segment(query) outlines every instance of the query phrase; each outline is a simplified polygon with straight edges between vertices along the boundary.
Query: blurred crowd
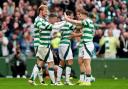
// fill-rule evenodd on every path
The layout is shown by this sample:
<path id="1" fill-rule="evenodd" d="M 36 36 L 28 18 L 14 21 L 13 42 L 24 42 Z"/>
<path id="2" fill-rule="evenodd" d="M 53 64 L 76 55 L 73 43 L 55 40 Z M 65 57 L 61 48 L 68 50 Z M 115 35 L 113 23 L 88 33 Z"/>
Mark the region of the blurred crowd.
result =
<path id="1" fill-rule="evenodd" d="M 128 2 L 125 0 L 0 0 L 0 56 L 5 56 L 5 57 L 11 54 L 16 53 L 17 46 L 20 47 L 21 52 L 25 55 L 25 56 L 30 57 L 34 56 L 33 37 L 33 33 L 34 27 L 33 22 L 34 24 L 34 19 L 37 15 L 37 9 L 40 4 L 47 4 L 49 8 L 49 13 L 53 13 L 57 15 L 57 20 L 60 21 L 64 20 L 64 15 L 63 17 L 64 11 L 69 10 L 73 10 L 75 17 L 76 15 L 75 10 L 78 8 L 83 8 L 89 12 L 89 16 L 93 19 L 95 26 L 96 30 L 94 40 L 95 48 L 95 52 L 93 52 L 97 55 L 94 57 L 102 56 L 106 58 L 110 55 L 109 57 L 113 58 L 120 57 L 128 57 Z M 73 50 L 75 50 L 77 45 L 77 41 L 73 41 Z M 59 36 L 54 37 L 52 38 L 61 37 L 60 34 Z M 56 42 L 51 42 L 54 43 Z"/>

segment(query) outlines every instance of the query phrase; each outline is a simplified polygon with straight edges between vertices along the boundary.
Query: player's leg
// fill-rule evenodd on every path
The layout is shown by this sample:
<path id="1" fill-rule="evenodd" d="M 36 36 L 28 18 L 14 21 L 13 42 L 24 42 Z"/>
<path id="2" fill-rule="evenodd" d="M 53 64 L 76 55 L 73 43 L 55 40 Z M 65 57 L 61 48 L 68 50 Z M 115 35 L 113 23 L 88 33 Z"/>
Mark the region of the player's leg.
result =
<path id="1" fill-rule="evenodd" d="M 39 57 L 37 60 L 37 62 L 34 66 L 33 69 L 29 82 L 30 83 L 34 85 L 38 85 L 35 83 L 35 80 L 38 74 L 42 67 L 44 63 Z"/>
<path id="2" fill-rule="evenodd" d="M 54 68 L 54 64 L 53 55 L 50 49 L 49 50 L 49 51 L 47 55 L 46 62 L 48 62 L 48 72 L 53 85 L 57 84 L 56 83 L 55 78 Z"/>
<path id="3" fill-rule="evenodd" d="M 63 83 L 61 82 L 62 72 L 63 74 L 64 64 L 65 66 L 64 60 L 61 60 L 58 67 L 57 72 L 57 85 L 63 85 Z"/>
<path id="4" fill-rule="evenodd" d="M 44 80 L 43 77 L 43 69 L 44 67 L 43 67 L 39 70 L 38 75 L 38 77 L 41 84 L 42 85 L 47 85 Z M 42 65 L 44 66 L 44 64 Z"/>
<path id="5" fill-rule="evenodd" d="M 62 74 L 64 67 L 65 63 L 64 62 L 64 56 L 63 58 L 65 50 L 63 46 L 59 46 L 59 56 L 61 60 L 58 67 L 57 72 L 57 85 L 63 85 L 63 83 L 61 81 Z"/>
<path id="6" fill-rule="evenodd" d="M 80 67 L 80 71 L 82 71 L 82 70 L 85 71 L 85 72 L 83 72 L 80 74 L 80 78 L 77 84 L 80 84 L 82 80 L 82 82 L 84 82 L 86 78 L 86 69 L 85 66 L 84 61 L 83 64 L 80 65 L 83 67 Z M 91 82 L 95 82 L 95 76 L 94 78 L 91 74 Z"/>
<path id="7" fill-rule="evenodd" d="M 70 82 L 71 68 L 72 69 L 73 60 L 73 56 L 72 51 L 70 46 L 67 46 L 67 50 L 65 54 L 67 56 L 64 56 L 64 58 L 66 61 L 66 84 L 70 85 L 74 85 Z"/>
<path id="8" fill-rule="evenodd" d="M 86 70 L 85 81 L 87 84 L 88 85 L 92 85 L 90 84 L 91 82 L 91 60 L 89 59 L 84 59 L 85 69 Z"/>
<path id="9" fill-rule="evenodd" d="M 45 83 L 43 79 L 43 69 L 44 65 L 43 67 L 44 63 L 42 63 L 42 64 L 39 68 L 38 74 L 37 74 L 40 82 L 41 84 L 42 85 L 48 85 L 46 84 Z M 35 52 L 37 53 L 37 57 L 38 55 L 37 51 L 38 53 L 38 47 L 35 47 Z M 39 48 L 43 50 L 43 49 L 39 47 Z M 42 61 L 41 58 L 40 60 Z M 37 65 L 38 65 L 38 64 L 37 63 Z M 40 67 L 41 67 L 41 68 L 40 69 Z"/>
<path id="10" fill-rule="evenodd" d="M 81 56 L 78 60 L 78 63 L 80 67 L 80 75 L 79 79 L 80 77 L 79 82 L 84 82 L 85 74 L 85 68 L 84 64 L 83 59 Z"/>
<path id="11" fill-rule="evenodd" d="M 67 59 L 66 68 L 66 75 L 65 73 L 66 77 L 66 84 L 69 85 L 73 85 L 75 84 L 71 83 L 70 78 L 71 72 L 73 61 L 73 59 L 69 59 L 68 61 Z"/>
<path id="12" fill-rule="evenodd" d="M 37 76 L 37 75 L 43 77 L 40 75 L 42 74 L 39 75 L 39 71 L 42 70 L 41 67 L 43 64 L 40 58 L 38 56 L 37 59 L 36 63 L 33 68 L 33 69 L 29 82 L 33 82 L 33 84 L 35 80 Z M 34 47 L 35 51 L 35 53 L 36 55 L 38 51 L 38 47 Z M 41 82 L 41 80 L 43 79 L 39 78 Z M 42 64 L 41 65 L 41 63 L 42 63 Z"/>
<path id="13" fill-rule="evenodd" d="M 83 57 L 84 57 L 84 46 L 81 45 L 81 47 L 79 47 L 78 59 L 78 63 L 80 67 L 80 77 L 78 78 L 80 78 L 78 82 L 76 83 L 79 85 L 85 85 L 84 78 L 85 80 L 85 69 Z"/>
<path id="14" fill-rule="evenodd" d="M 33 69 L 32 74 L 29 81 L 30 83 L 33 83 L 33 82 L 30 82 L 30 81 L 35 81 L 36 78 L 38 74 L 41 83 L 43 83 L 43 79 L 41 75 L 43 75 L 43 74 L 39 74 L 39 73 L 42 73 L 42 68 L 44 64 L 45 57 L 48 52 L 48 49 L 40 46 L 36 49 L 37 51 L 36 51 L 36 56 L 38 59 L 37 59 L 37 63 L 35 65 Z M 35 82 L 34 83 L 35 83 Z"/>
<path id="15" fill-rule="evenodd" d="M 81 63 L 83 64 L 79 63 L 79 59 L 78 62 L 80 66 L 80 71 L 85 71 L 85 72 L 81 72 L 79 82 L 78 80 L 77 84 L 83 83 L 84 82 L 86 78 L 86 68 L 84 62 Z M 94 78 L 91 74 L 91 82 L 95 82 L 95 76 Z"/>
<path id="16" fill-rule="evenodd" d="M 83 57 L 85 66 L 86 76 L 85 81 L 87 86 L 90 86 L 91 84 L 91 61 L 92 53 L 94 49 L 94 47 L 93 43 L 88 43 L 90 44 L 84 44 L 84 49 L 85 47 L 84 52 L 84 59 Z"/>

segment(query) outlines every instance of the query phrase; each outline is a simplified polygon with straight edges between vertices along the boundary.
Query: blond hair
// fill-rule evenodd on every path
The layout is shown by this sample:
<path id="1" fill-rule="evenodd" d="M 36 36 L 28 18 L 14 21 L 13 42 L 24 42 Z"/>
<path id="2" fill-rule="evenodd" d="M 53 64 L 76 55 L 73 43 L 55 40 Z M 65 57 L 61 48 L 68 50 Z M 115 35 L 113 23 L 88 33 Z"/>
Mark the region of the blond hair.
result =
<path id="1" fill-rule="evenodd" d="M 43 4 L 39 6 L 38 11 L 39 12 L 41 11 L 39 10 L 43 10 L 49 7 L 46 6 L 48 5 L 43 5 Z"/>
<path id="2" fill-rule="evenodd" d="M 78 8 L 80 9 L 75 9 L 77 10 L 75 11 L 88 16 L 88 11 L 87 11 L 84 9 Z"/>

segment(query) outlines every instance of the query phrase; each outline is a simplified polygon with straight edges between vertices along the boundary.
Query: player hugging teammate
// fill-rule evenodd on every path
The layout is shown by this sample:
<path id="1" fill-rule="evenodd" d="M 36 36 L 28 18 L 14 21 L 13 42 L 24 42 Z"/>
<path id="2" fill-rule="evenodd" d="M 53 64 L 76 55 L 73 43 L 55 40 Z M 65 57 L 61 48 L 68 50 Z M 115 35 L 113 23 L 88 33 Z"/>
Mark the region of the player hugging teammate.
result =
<path id="1" fill-rule="evenodd" d="M 70 39 L 73 38 L 77 37 L 81 37 L 81 40 L 79 46 L 78 62 L 80 67 L 80 73 L 81 71 L 80 78 L 80 79 L 77 84 L 82 85 L 90 86 L 91 84 L 91 59 L 94 48 L 93 41 L 93 36 L 95 31 L 94 27 L 93 22 L 88 16 L 88 12 L 87 12 L 84 10 L 83 9 L 77 10 L 77 16 L 78 20 L 73 20 L 74 16 L 72 11 L 68 11 L 64 14 L 65 20 L 65 21 L 53 23 L 51 24 L 46 20 L 47 12 L 48 14 L 48 9 L 46 5 L 41 5 L 38 10 L 39 10 L 39 14 L 36 18 L 34 24 L 35 28 L 34 33 L 34 44 L 37 60 L 37 61 L 33 69 L 29 82 L 30 83 L 34 85 L 36 85 L 35 80 L 38 75 L 41 84 L 43 85 L 47 85 L 42 78 L 44 65 L 47 63 L 48 65 L 48 72 L 51 80 L 52 85 L 62 85 L 66 84 L 67 85 L 73 85 L 75 84 L 71 83 L 70 78 L 71 70 L 73 62 L 73 58 L 72 54 L 71 45 Z M 61 33 L 61 39 L 59 49 L 60 64 L 58 65 L 57 72 L 57 78 L 55 78 L 54 69 L 54 64 L 53 55 L 51 49 L 51 33 L 53 29 L 54 29 Z M 62 83 L 61 80 L 62 73 L 64 66 L 65 65 L 66 65 L 65 72 L 65 80 L 64 84 Z M 74 30 L 76 26 L 80 26 L 82 29 L 81 28 L 81 33 L 75 33 L 75 31 Z"/>

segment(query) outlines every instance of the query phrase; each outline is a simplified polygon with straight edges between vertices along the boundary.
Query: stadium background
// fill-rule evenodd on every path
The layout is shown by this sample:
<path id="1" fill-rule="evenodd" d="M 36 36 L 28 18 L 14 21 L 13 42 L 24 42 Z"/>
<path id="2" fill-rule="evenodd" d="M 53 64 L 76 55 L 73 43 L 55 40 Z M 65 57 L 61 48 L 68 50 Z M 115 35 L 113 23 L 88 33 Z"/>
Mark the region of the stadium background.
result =
<path id="1" fill-rule="evenodd" d="M 116 77 L 123 78 L 127 78 L 128 76 L 128 70 L 127 72 L 128 64 L 127 66 L 128 60 L 128 51 L 125 52 L 123 49 L 124 45 L 121 44 L 122 40 L 121 41 L 120 37 L 125 35 L 124 39 L 128 41 L 128 0 L 62 0 L 62 3 L 61 0 L 27 0 L 0 0 L 0 36 L 1 38 L 5 38 L 4 40 L 6 44 L 5 45 L 5 49 L 1 49 L 3 44 L 0 44 L 0 74 L 1 77 L 5 77 L 9 75 L 10 77 L 11 73 L 9 59 L 12 54 L 16 51 L 17 46 L 19 46 L 22 53 L 23 53 L 23 58 L 25 55 L 25 63 L 27 64 L 27 68 L 28 74 L 29 76 L 35 60 L 34 55 L 33 40 L 32 36 L 33 28 L 33 23 L 34 19 L 37 14 L 37 7 L 42 3 L 47 3 L 49 7 L 51 13 L 54 13 L 53 12 L 58 15 L 59 20 L 63 20 L 63 12 L 67 9 L 69 9 L 75 12 L 76 8 L 81 7 L 81 6 L 89 12 L 89 16 L 94 19 L 96 27 L 96 33 L 94 38 L 95 46 L 98 49 L 103 47 L 99 44 L 101 39 L 105 34 L 106 29 L 110 29 L 107 27 L 112 26 L 109 24 L 114 23 L 115 28 L 112 30 L 117 30 L 113 35 L 117 37 L 119 42 L 120 42 L 120 47 L 118 48 L 116 58 L 114 59 L 109 58 L 105 59 L 103 55 L 104 53 L 101 52 L 97 54 L 97 58 L 95 55 L 92 61 L 92 63 L 93 75 L 97 78 L 112 78 Z M 75 61 L 73 66 L 77 76 L 77 78 L 79 73 L 75 70 L 79 70 L 77 62 L 77 56 L 76 58 L 77 51 L 73 51 L 75 52 Z M 77 50 L 76 47 L 76 43 L 77 42 L 73 41 L 73 47 L 72 45 L 73 50 Z M 2 43 L 1 39 L 0 42 Z M 105 50 L 105 48 L 102 49 Z M 128 46 L 127 49 L 128 50 Z"/>

